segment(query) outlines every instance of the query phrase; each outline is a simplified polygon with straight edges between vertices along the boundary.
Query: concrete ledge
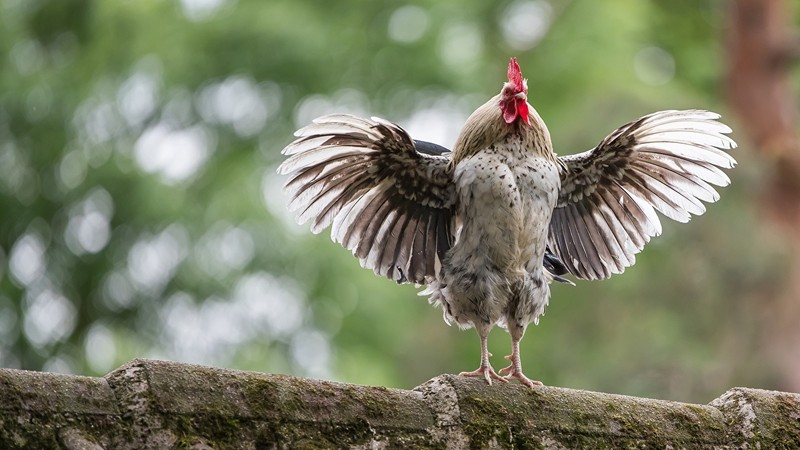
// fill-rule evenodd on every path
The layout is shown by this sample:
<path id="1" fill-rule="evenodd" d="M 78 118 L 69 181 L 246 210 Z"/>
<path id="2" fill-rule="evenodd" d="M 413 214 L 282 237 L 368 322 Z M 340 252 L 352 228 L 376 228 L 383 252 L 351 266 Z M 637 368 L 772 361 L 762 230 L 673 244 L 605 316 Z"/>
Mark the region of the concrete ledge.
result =
<path id="1" fill-rule="evenodd" d="M 733 388 L 709 405 L 696 405 L 549 387 L 531 390 L 515 384 L 485 385 L 482 381 L 447 375 L 438 377 L 411 391 L 361 386 L 258 373 L 235 371 L 162 361 L 135 360 L 102 378 L 94 378 L 0 369 L 0 448 L 132 449 L 147 448 L 239 449 L 264 448 L 292 449 L 349 448 L 360 449 L 423 448 L 800 448 L 800 394 Z"/>

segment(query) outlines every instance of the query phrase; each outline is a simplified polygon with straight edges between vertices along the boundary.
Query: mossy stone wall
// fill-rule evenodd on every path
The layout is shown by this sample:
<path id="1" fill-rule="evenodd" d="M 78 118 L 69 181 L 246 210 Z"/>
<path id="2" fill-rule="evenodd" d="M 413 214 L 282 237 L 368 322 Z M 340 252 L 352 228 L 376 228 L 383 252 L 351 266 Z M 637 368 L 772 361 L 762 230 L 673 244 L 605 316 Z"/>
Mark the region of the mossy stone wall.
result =
<path id="1" fill-rule="evenodd" d="M 0 448 L 131 449 L 316 449 L 342 448 L 361 449 L 426 449 L 701 448 L 800 448 L 800 394 L 733 388 L 707 406 L 550 387 L 530 389 L 512 383 L 487 386 L 482 381 L 447 375 L 440 376 L 411 391 L 354 385 L 153 360 L 135 360 L 104 377 L 96 378 L 0 369 Z"/>

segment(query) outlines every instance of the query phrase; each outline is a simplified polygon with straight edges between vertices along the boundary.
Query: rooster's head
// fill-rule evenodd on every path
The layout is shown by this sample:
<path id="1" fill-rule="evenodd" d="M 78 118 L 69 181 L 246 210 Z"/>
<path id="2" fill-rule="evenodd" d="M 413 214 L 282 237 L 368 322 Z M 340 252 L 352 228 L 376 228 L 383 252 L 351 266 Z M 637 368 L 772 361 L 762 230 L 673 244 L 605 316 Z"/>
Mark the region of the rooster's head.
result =
<path id="1" fill-rule="evenodd" d="M 505 122 L 512 125 L 518 118 L 530 126 L 529 109 L 527 102 L 527 80 L 523 79 L 519 64 L 516 59 L 512 57 L 509 63 L 508 70 L 508 80 L 503 86 L 499 103 L 503 116 Z"/>

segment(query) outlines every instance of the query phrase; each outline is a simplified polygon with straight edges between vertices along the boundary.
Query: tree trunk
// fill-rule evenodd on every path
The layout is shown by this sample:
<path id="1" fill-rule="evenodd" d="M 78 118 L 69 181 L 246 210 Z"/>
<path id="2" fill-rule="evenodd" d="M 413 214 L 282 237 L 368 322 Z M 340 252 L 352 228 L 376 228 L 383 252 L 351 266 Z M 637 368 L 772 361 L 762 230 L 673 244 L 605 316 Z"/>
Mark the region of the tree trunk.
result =
<path id="1" fill-rule="evenodd" d="M 783 234 L 790 255 L 787 284 L 774 298 L 763 298 L 764 341 L 781 373 L 783 388 L 796 391 L 800 389 L 800 329 L 797 323 L 800 312 L 800 141 L 798 137 L 796 95 L 792 90 L 791 75 L 800 54 L 800 41 L 791 26 L 791 18 L 795 16 L 787 0 L 736 0 L 729 3 L 729 21 L 727 31 L 727 96 L 752 147 L 766 164 L 768 174 L 759 197 L 759 203 L 766 225 Z"/>

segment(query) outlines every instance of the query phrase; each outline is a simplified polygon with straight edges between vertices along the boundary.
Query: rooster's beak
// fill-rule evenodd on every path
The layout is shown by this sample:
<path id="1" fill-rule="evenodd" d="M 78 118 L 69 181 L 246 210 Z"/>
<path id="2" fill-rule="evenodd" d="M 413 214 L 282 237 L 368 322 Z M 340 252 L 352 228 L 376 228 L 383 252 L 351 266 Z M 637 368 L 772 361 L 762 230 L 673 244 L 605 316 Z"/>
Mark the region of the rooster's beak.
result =
<path id="1" fill-rule="evenodd" d="M 523 100 L 527 100 L 527 94 L 524 92 L 520 92 L 515 95 L 515 98 Z"/>

